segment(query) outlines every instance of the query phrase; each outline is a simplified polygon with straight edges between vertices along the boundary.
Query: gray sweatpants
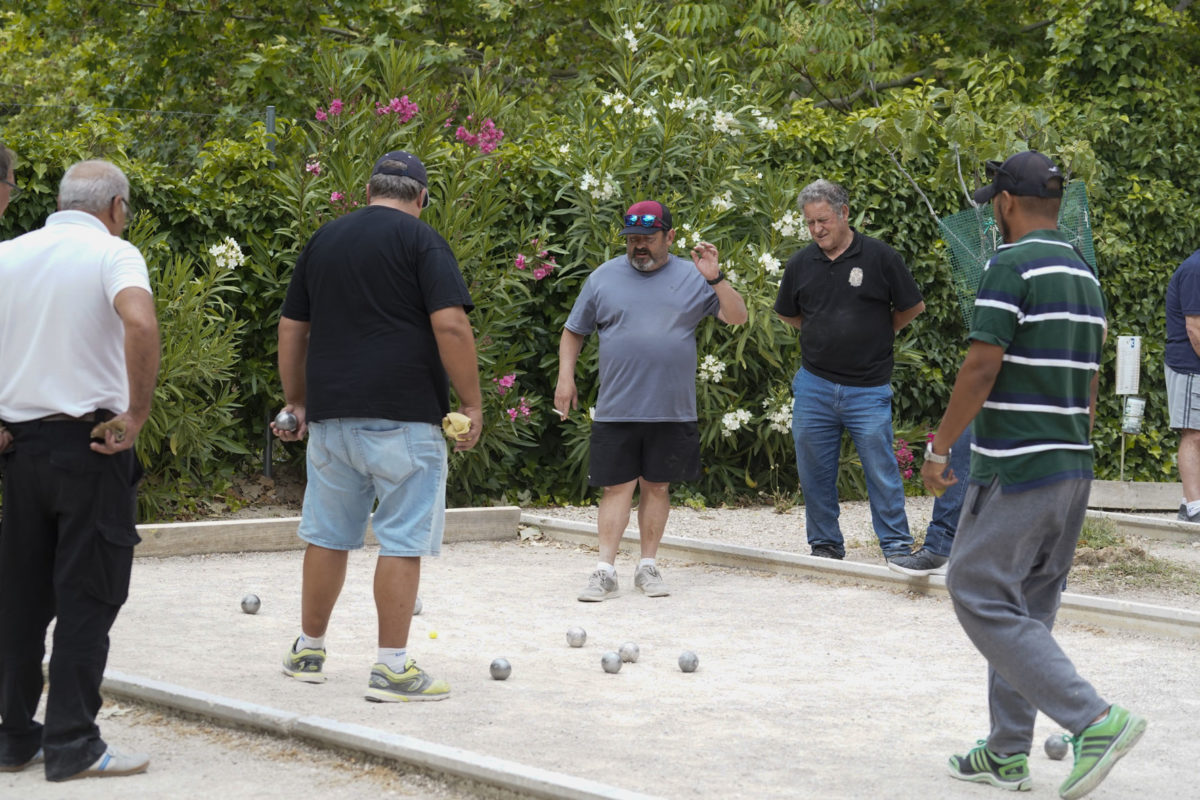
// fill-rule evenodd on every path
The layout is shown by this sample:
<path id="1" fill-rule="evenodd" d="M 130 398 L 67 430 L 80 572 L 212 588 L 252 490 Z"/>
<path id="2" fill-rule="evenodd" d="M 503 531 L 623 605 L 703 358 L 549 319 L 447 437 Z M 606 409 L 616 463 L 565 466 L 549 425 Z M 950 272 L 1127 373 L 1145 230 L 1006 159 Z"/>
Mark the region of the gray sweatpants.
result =
<path id="1" fill-rule="evenodd" d="M 1052 636 L 1052 629 L 1086 511 L 1090 479 L 1068 479 L 1037 488 L 1004 495 L 996 481 L 989 486 L 970 485 L 953 544 L 946 581 L 957 617 L 969 638 L 988 662 L 988 692 L 991 726 L 986 745 L 996 754 L 1029 753 L 1038 709 L 1074 735 L 1079 733 L 1109 706 L 1082 677 Z"/>

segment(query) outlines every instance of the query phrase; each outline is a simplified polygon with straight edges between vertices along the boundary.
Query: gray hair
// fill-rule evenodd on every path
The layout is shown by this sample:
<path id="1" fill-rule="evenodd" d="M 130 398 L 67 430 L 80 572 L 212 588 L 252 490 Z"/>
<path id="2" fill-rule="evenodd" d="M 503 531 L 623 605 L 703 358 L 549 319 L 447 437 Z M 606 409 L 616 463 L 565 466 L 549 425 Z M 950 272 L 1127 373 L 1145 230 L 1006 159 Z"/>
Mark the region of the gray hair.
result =
<path id="1" fill-rule="evenodd" d="M 824 179 L 819 179 L 804 187 L 801 191 L 798 198 L 798 207 L 803 212 L 805 206 L 813 203 L 826 202 L 840 219 L 843 206 L 848 206 L 848 193 L 842 186 Z"/>
<path id="2" fill-rule="evenodd" d="M 16 164 L 16 154 L 0 142 L 0 179 L 6 179 L 9 171 L 14 169 Z"/>
<path id="3" fill-rule="evenodd" d="M 410 177 L 387 174 L 373 174 L 368 182 L 372 198 L 387 198 L 407 202 L 419 200 L 421 190 L 426 189 L 425 185 Z M 404 162 L 386 160 L 379 166 L 400 169 L 409 166 Z"/>
<path id="4" fill-rule="evenodd" d="M 105 213 L 115 196 L 129 200 L 129 183 L 123 172 L 110 162 L 99 160 L 89 160 L 76 163 L 69 168 L 60 182 L 58 198 L 60 210 L 80 210 L 95 214 Z"/>

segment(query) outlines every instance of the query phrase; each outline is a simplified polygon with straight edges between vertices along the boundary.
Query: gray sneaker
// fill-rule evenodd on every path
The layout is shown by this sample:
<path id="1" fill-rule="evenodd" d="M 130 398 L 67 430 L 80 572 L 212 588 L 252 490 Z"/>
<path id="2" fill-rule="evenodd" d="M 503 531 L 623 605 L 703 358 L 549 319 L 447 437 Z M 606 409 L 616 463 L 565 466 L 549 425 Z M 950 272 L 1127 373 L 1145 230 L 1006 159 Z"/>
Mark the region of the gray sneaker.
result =
<path id="1" fill-rule="evenodd" d="M 923 547 L 914 553 L 895 556 L 888 560 L 888 566 L 892 571 L 913 576 L 946 575 L 948 557 L 936 554 Z"/>
<path id="2" fill-rule="evenodd" d="M 638 568 L 635 573 L 634 584 L 645 594 L 650 597 L 660 597 L 670 595 L 669 590 L 656 566 L 645 565 Z"/>
<path id="3" fill-rule="evenodd" d="M 600 602 L 618 594 L 618 582 L 615 574 L 602 569 L 598 569 L 591 574 L 587 585 L 578 596 L 578 600 L 584 602 Z"/>
<path id="4" fill-rule="evenodd" d="M 1181 504 L 1177 516 L 1178 520 L 1194 523 L 1200 523 L 1200 513 L 1191 516 L 1188 512 L 1186 504 Z"/>

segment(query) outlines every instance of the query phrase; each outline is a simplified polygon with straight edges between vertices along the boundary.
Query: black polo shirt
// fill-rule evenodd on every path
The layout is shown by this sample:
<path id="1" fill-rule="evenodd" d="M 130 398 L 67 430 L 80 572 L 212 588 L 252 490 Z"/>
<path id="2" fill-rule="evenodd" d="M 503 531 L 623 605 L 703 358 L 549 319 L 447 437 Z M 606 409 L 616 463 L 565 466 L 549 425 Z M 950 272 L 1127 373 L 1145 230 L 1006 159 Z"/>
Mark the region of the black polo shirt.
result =
<path id="1" fill-rule="evenodd" d="M 426 223 L 400 210 L 373 204 L 327 223 L 312 236 L 298 259 L 281 312 L 285 318 L 311 323 L 306 365 L 307 419 L 311 422 L 336 418 L 362 417 L 436 423 L 449 411 L 448 382 L 432 328 L 430 313 L 455 305 L 471 311 L 474 306 L 454 255 L 446 241 Z"/>
<path id="2" fill-rule="evenodd" d="M 854 231 L 851 245 L 832 262 L 815 242 L 791 257 L 786 265 L 774 309 L 784 317 L 803 316 L 801 331 L 802 364 L 805 369 L 829 381 L 848 386 L 877 386 L 889 383 L 893 367 L 893 310 L 906 311 L 922 301 L 923 296 L 899 254 L 885 243 Z"/>

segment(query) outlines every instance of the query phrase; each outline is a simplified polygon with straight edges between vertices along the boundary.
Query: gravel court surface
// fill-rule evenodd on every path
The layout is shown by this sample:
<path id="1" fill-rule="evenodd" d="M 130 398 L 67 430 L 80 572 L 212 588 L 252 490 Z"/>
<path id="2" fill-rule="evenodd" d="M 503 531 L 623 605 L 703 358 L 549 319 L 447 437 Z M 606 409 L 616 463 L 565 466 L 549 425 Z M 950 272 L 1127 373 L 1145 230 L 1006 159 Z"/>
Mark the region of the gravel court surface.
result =
<path id="1" fill-rule="evenodd" d="M 423 564 L 423 614 L 415 619 L 409 649 L 424 668 L 452 683 L 452 697 L 439 703 L 376 705 L 361 699 L 375 651 L 374 607 L 369 588 L 375 552 L 352 553 L 348 580 L 329 632 L 328 683 L 316 687 L 281 676 L 278 663 L 298 628 L 301 552 L 137 560 L 131 598 L 113 631 L 112 669 L 237 699 L 378 728 L 663 797 L 975 798 L 996 796 L 992 787 L 960 783 L 943 774 L 946 756 L 967 750 L 986 731 L 985 666 L 957 625 L 948 601 L 934 596 L 663 560 L 662 567 L 674 593 L 668 598 L 648 599 L 632 588 L 633 557 L 618 559 L 622 596 L 596 605 L 574 600 L 596 558 L 594 549 L 515 541 L 452 544 Z M 1200 701 L 1195 690 L 1200 646 L 1166 638 L 1117 633 L 1082 625 L 1061 625 L 1060 642 L 1105 696 L 1149 717 L 1149 732 L 1092 797 L 1174 797 L 1195 791 L 1188 744 L 1200 738 Z M 47 785 L 36 772 L 0 776 L 0 797 L 159 797 L 163 786 L 232 798 L 287 796 L 244 789 L 231 770 L 212 769 L 232 756 L 203 752 L 191 760 L 161 730 L 115 717 L 101 722 L 107 738 L 118 747 L 130 744 L 152 754 L 151 774 L 127 778 Z M 1058 727 L 1040 717 L 1032 763 L 1035 797 L 1054 797 L 1070 763 L 1049 761 L 1039 744 Z M 267 753 L 252 771 L 283 785 L 313 758 Z M 614 676 L 602 672 L 599 658 L 625 641 L 637 642 L 641 657 Z M 498 655 L 510 659 L 514 673 L 505 683 L 491 680 L 487 665 Z M 567 647 L 564 631 L 575 624 L 586 628 L 589 640 L 580 650 Z M 700 670 L 683 675 L 675 661 L 684 648 L 699 654 Z M 254 616 L 241 613 L 239 600 L 250 590 L 262 597 L 262 609 Z M 328 796 L 389 796 L 363 776 L 360 793 Z M 337 769 L 311 774 L 310 788 L 322 791 Z M 686 514 L 673 514 L 668 533 L 686 536 Z M 790 542 L 802 540 L 802 519 Z M 864 560 L 879 560 L 864 544 Z"/>

